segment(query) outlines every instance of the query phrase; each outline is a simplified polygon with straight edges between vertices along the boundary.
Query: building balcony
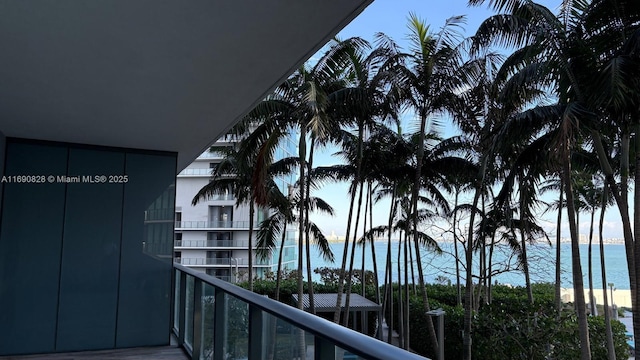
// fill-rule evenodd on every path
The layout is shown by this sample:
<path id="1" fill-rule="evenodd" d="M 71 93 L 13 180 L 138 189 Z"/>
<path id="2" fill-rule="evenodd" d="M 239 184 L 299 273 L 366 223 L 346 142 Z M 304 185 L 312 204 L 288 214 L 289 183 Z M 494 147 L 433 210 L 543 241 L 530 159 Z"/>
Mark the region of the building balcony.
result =
<path id="1" fill-rule="evenodd" d="M 233 266 L 248 267 L 248 259 L 244 258 L 186 258 L 182 257 L 180 258 L 174 258 L 174 263 L 181 264 L 187 266 L 195 267 L 214 266 Z M 260 260 L 254 258 L 253 265 L 257 267 L 263 267 L 265 266 L 270 267 L 277 264 L 268 260 Z"/>
<path id="2" fill-rule="evenodd" d="M 249 230 L 249 221 L 175 221 L 175 228 L 181 230 L 187 230 L 191 229 L 206 230 L 226 229 Z M 253 225 L 257 230 L 257 222 Z"/>
<path id="3" fill-rule="evenodd" d="M 210 177 L 212 169 L 210 168 L 198 168 L 194 169 L 192 168 L 190 169 L 185 169 L 181 171 L 178 175 L 179 176 L 199 176 Z"/>
<path id="4" fill-rule="evenodd" d="M 274 359 L 292 359 L 301 358 L 300 353 L 304 352 L 307 359 L 334 360 L 360 359 L 367 360 L 429 360 L 422 357 L 298 309 L 246 290 L 218 278 L 175 264 L 173 269 L 172 312 L 172 326 L 166 337 L 171 337 L 171 344 L 153 347 L 131 348 L 65 353 L 13 356 L 6 358 L 14 360 L 77 359 L 187 359 L 191 360 L 210 359 L 268 359 L 272 353 Z"/>
<path id="5" fill-rule="evenodd" d="M 174 263 L 195 267 L 202 266 L 218 265 L 229 266 L 231 265 L 248 266 L 248 259 L 238 258 L 174 258 Z"/>
<path id="6" fill-rule="evenodd" d="M 248 240 L 174 240 L 174 248 L 245 248 L 245 250 L 248 246 Z"/>

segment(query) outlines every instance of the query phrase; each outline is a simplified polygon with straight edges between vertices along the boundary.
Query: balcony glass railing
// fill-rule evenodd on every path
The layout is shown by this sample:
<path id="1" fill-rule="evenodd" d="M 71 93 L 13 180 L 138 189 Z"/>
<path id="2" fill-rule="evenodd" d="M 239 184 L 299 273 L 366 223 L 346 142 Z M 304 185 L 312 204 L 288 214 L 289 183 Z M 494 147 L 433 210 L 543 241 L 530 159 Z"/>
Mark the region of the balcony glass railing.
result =
<path id="1" fill-rule="evenodd" d="M 248 265 L 248 260 L 241 258 L 179 258 L 174 258 L 174 263 L 176 263 L 188 266 L 193 266 L 216 265 Z"/>
<path id="2" fill-rule="evenodd" d="M 187 266 L 195 266 L 218 265 L 229 265 L 248 266 L 248 259 L 244 258 L 190 258 L 176 257 L 173 262 Z M 269 259 L 267 260 L 261 260 L 257 258 L 254 258 L 253 265 L 256 266 L 273 266 L 277 263 Z"/>
<path id="3" fill-rule="evenodd" d="M 224 158 L 224 155 L 220 153 L 216 152 L 214 152 L 206 151 L 199 156 L 199 158 L 208 159 L 220 159 Z"/>
<path id="4" fill-rule="evenodd" d="M 174 247 L 193 247 L 197 248 L 218 247 L 227 247 L 248 248 L 248 240 L 174 240 Z"/>
<path id="5" fill-rule="evenodd" d="M 179 175 L 184 176 L 210 176 L 211 174 L 212 169 L 210 168 L 199 168 L 195 169 L 191 168 L 192 169 L 185 169 L 180 172 Z"/>
<path id="6" fill-rule="evenodd" d="M 174 265 L 175 277 L 174 300 L 176 304 L 173 329 L 179 344 L 183 346 L 192 359 L 303 359 L 335 360 L 352 359 L 398 359 L 415 360 L 424 358 L 297 309 L 243 289 L 218 279 L 180 265 Z"/>
<path id="7" fill-rule="evenodd" d="M 175 228 L 195 228 L 199 229 L 208 228 L 214 229 L 218 228 L 225 229 L 231 228 L 236 229 L 249 229 L 249 221 L 186 221 L 175 221 Z M 258 226 L 257 221 L 254 225 L 256 229 Z"/>

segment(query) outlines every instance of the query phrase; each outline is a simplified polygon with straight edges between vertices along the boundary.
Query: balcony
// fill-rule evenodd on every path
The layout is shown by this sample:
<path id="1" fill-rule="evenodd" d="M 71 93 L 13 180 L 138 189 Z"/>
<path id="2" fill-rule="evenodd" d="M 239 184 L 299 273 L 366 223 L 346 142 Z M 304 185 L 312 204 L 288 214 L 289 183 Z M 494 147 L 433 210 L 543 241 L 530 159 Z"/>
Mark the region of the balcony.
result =
<path id="1" fill-rule="evenodd" d="M 212 169 L 210 168 L 198 168 L 194 169 L 192 168 L 190 169 L 185 169 L 181 171 L 178 175 L 179 176 L 204 176 L 208 177 L 212 175 L 211 174 Z"/>
<path id="2" fill-rule="evenodd" d="M 204 266 L 235 266 L 248 267 L 248 260 L 245 258 L 188 258 L 178 257 L 174 259 L 174 263 L 181 264 L 187 266 L 197 267 Z M 260 260 L 254 257 L 253 266 L 258 267 L 271 267 L 277 264 L 269 260 Z"/>
<path id="3" fill-rule="evenodd" d="M 218 229 L 236 229 L 249 230 L 249 221 L 175 221 L 175 229 L 197 229 L 201 230 L 205 229 L 209 229 L 213 230 Z M 253 226 L 257 227 L 257 223 Z"/>
<path id="4" fill-rule="evenodd" d="M 174 240 L 174 247 L 179 248 L 243 248 L 248 248 L 248 240 Z"/>
<path id="5" fill-rule="evenodd" d="M 228 266 L 231 265 L 248 266 L 248 260 L 240 258 L 236 259 L 237 258 L 174 258 L 174 263 L 180 264 L 188 266 L 197 266 L 220 265 L 224 265 Z"/>
<path id="6" fill-rule="evenodd" d="M 302 351 L 307 359 L 335 360 L 342 359 L 387 359 L 426 360 L 424 358 L 370 337 L 351 330 L 290 306 L 277 302 L 202 273 L 176 264 L 174 268 L 174 303 L 173 332 L 191 359 L 269 359 L 292 359 L 299 358 Z"/>
<path id="7" fill-rule="evenodd" d="M 242 359 L 297 359 L 303 350 L 307 359 L 330 360 L 375 360 L 429 360 L 422 357 L 289 306 L 233 285 L 222 280 L 175 264 L 173 271 L 174 282 L 173 293 L 172 339 L 173 345 L 165 346 L 67 353 L 15 356 L 6 357 L 13 360 L 78 359 L 88 360 L 99 359 L 189 359 L 193 360 Z"/>

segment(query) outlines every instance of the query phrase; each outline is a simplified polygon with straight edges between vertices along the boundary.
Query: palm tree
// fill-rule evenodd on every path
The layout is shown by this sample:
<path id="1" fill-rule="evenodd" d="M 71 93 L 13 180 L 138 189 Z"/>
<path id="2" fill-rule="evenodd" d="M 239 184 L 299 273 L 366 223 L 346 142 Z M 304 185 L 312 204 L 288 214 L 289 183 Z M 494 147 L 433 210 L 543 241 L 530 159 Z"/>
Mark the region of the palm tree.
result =
<path id="1" fill-rule="evenodd" d="M 590 359 L 588 330 L 585 311 L 582 281 L 582 271 L 579 259 L 579 250 L 571 180 L 571 154 L 576 145 L 578 119 L 589 122 L 593 108 L 585 94 L 586 82 L 591 80 L 593 68 L 587 74 L 584 70 L 592 59 L 593 50 L 585 46 L 585 29 L 582 17 L 591 10 L 587 2 L 567 2 L 562 10 L 561 16 L 557 17 L 545 7 L 527 0 L 516 1 L 498 0 L 489 0 L 490 5 L 499 11 L 507 13 L 494 16 L 485 21 L 481 26 L 476 36 L 478 43 L 486 46 L 498 38 L 504 44 L 519 47 L 510 65 L 523 78 L 543 84 L 553 85 L 563 114 L 556 121 L 558 132 L 556 143 L 562 166 L 563 179 L 567 201 L 570 230 L 572 239 L 572 264 L 581 342 L 581 358 Z M 486 2 L 482 0 L 471 0 L 472 5 Z M 602 33 L 600 28 L 596 33 Z"/>
<path id="2" fill-rule="evenodd" d="M 605 261 L 604 248 L 603 231 L 604 219 L 606 208 L 609 204 L 607 186 L 603 184 L 601 194 L 601 210 L 599 222 L 599 232 L 600 244 L 599 248 L 600 252 L 600 261 L 602 282 L 604 306 L 605 328 L 607 343 L 607 350 L 608 360 L 615 360 L 616 357 L 611 325 L 611 316 L 607 292 L 607 283 Z"/>
<path id="3" fill-rule="evenodd" d="M 235 146 L 212 146 L 209 151 L 221 153 L 225 156 L 223 160 L 212 172 L 212 177 L 209 183 L 200 189 L 193 199 L 191 204 L 196 205 L 199 201 L 211 198 L 212 196 L 225 194 L 230 191 L 236 200 L 236 205 L 249 204 L 249 224 L 248 247 L 248 256 L 249 290 L 253 292 L 253 244 L 252 240 L 254 224 L 255 208 L 254 188 L 251 181 L 253 174 L 254 164 L 246 161 L 248 157 L 242 152 L 247 150 L 240 145 Z"/>
<path id="4" fill-rule="evenodd" d="M 338 105 L 336 111 L 340 118 L 347 124 L 355 128 L 357 141 L 347 132 L 343 132 L 342 141 L 353 147 L 355 151 L 351 160 L 354 172 L 350 192 L 350 201 L 342 260 L 339 276 L 334 322 L 339 322 L 342 309 L 342 296 L 346 285 L 345 312 L 344 324 L 348 322 L 352 274 L 353 270 L 353 253 L 355 241 L 352 245 L 351 258 L 348 275 L 346 270 L 355 202 L 358 193 L 355 228 L 352 236 L 356 237 L 357 230 L 362 204 L 362 194 L 365 180 L 362 174 L 365 134 L 371 130 L 377 120 L 384 120 L 389 117 L 394 118 L 397 111 L 392 98 L 387 97 L 386 74 L 378 71 L 397 50 L 395 43 L 382 34 L 378 35 L 378 46 L 369 52 L 370 45 L 358 38 L 352 38 L 345 42 L 338 43 L 339 47 L 347 56 L 344 64 L 345 76 L 348 80 L 348 85 L 334 93 L 334 100 Z"/>
<path id="5" fill-rule="evenodd" d="M 562 213 L 564 206 L 563 195 L 564 185 L 560 177 L 548 180 L 541 186 L 540 191 L 543 194 L 552 191 L 557 191 L 559 198 L 556 202 L 550 203 L 545 211 L 557 210 L 556 233 L 556 237 L 555 270 L 555 282 L 554 289 L 555 287 L 554 298 L 558 320 L 560 317 L 560 313 L 562 309 L 561 290 L 561 237 L 562 217 Z"/>
<path id="6" fill-rule="evenodd" d="M 400 65 L 395 67 L 396 77 L 396 83 L 402 94 L 402 98 L 410 109 L 415 112 L 418 122 L 417 143 L 415 159 L 416 168 L 411 199 L 413 218 L 413 232 L 416 257 L 420 259 L 420 250 L 417 239 L 418 233 L 417 207 L 420 190 L 425 182 L 421 179 L 424 162 L 426 135 L 430 132 L 434 114 L 444 113 L 456 98 L 455 94 L 459 89 L 461 82 L 465 78 L 458 70 L 462 65 L 460 42 L 458 29 L 463 21 L 464 17 L 454 17 L 447 20 L 442 28 L 437 32 L 433 33 L 425 23 L 414 14 L 409 14 L 409 36 L 410 48 L 408 54 L 399 54 L 396 63 Z M 429 303 L 424 282 L 423 270 L 421 261 L 417 261 L 418 278 L 425 311 L 429 311 Z M 430 341 L 437 353 L 438 344 L 431 319 L 427 317 L 427 328 Z"/>

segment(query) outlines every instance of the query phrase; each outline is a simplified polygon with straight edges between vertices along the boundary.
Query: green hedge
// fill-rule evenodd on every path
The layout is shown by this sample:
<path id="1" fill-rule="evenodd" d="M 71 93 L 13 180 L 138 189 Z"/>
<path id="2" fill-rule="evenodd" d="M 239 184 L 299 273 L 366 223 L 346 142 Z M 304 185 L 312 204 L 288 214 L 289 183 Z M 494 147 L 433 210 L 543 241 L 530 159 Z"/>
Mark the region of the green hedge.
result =
<path id="1" fill-rule="evenodd" d="M 494 287 L 493 300 L 492 305 L 483 305 L 473 317 L 473 358 L 490 360 L 513 359 L 552 359 L 565 360 L 576 359 L 580 357 L 579 337 L 576 317 L 569 311 L 563 313 L 558 321 L 553 300 L 553 286 L 548 284 L 538 284 L 533 287 L 535 301 L 533 307 L 529 304 L 525 289 L 502 286 Z M 427 289 L 432 310 L 439 307 L 446 311 L 445 322 L 445 355 L 447 359 L 462 359 L 462 332 L 464 321 L 464 309 L 455 305 L 456 299 L 455 287 L 444 285 L 428 285 Z M 437 357 L 427 339 L 426 317 L 424 313 L 420 295 L 410 298 L 410 347 L 419 354 L 433 358 Z M 607 358 L 604 317 L 589 317 L 589 322 L 592 356 L 594 360 Z M 628 347 L 625 340 L 625 326 L 618 321 L 612 321 L 617 359 L 628 359 Z"/>
<path id="2" fill-rule="evenodd" d="M 473 317 L 473 358 L 478 359 L 496 360 L 509 359 L 546 359 L 569 360 L 579 358 L 580 350 L 577 320 L 571 309 L 562 313 L 558 322 L 554 304 L 554 290 L 552 284 L 534 284 L 532 288 L 535 301 L 533 307 L 529 304 L 524 287 L 511 287 L 499 285 L 493 287 L 493 301 L 491 305 L 483 305 Z M 445 355 L 447 359 L 462 359 L 462 332 L 464 321 L 464 309 L 455 305 L 457 296 L 455 286 L 436 284 L 426 286 L 432 309 L 441 308 L 446 311 L 445 322 Z M 432 358 L 436 357 L 427 338 L 426 317 L 423 310 L 421 296 L 411 296 L 410 301 L 410 345 L 413 350 L 422 355 Z M 604 321 L 603 317 L 588 317 L 593 360 L 606 358 L 606 342 Z M 628 359 L 628 354 L 624 325 L 618 321 L 612 321 L 617 359 Z M 297 283 L 295 279 L 287 279 L 282 282 L 280 292 L 280 301 L 287 304 L 293 304 L 291 295 L 297 293 Z M 254 292 L 275 298 L 275 280 L 255 280 L 254 285 Z M 337 284 L 314 284 L 314 292 L 319 293 L 336 293 Z M 375 300 L 375 286 L 366 286 L 366 297 L 371 300 Z M 369 319 L 370 328 L 366 332 L 370 334 L 375 332 L 376 317 L 372 313 Z M 353 284 L 352 293 L 361 294 L 361 284 Z M 397 314 L 397 284 L 394 293 L 395 314 Z M 324 314 L 330 321 L 333 314 Z M 307 291 L 307 283 L 305 282 L 305 294 Z M 388 309 L 385 315 L 389 319 Z"/>

